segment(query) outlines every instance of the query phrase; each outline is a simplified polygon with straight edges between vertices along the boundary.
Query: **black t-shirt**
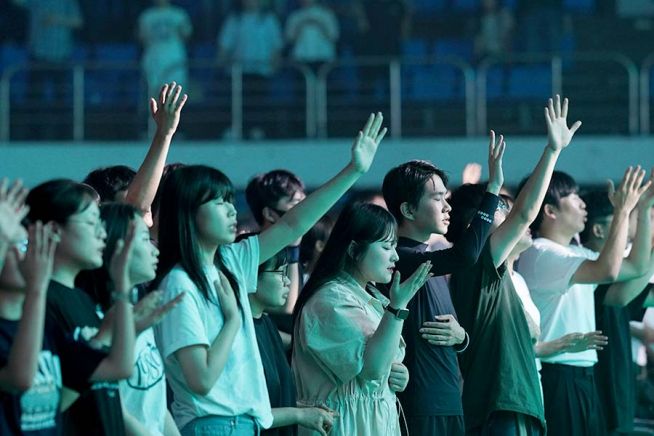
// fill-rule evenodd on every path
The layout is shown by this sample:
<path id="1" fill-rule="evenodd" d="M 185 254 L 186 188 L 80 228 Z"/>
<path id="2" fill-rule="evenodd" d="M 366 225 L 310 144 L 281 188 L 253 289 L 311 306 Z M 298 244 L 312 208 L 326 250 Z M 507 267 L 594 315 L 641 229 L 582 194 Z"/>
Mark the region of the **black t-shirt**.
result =
<path id="1" fill-rule="evenodd" d="M 460 368 L 464 379 L 463 400 L 466 428 L 471 429 L 484 425 L 492 413 L 498 411 L 522 413 L 537 418 L 545 429 L 544 411 L 532 340 L 522 304 L 505 265 L 495 268 L 488 241 L 478 261 L 473 267 L 453 274 L 450 280 L 450 288 L 453 302 L 459 316 L 459 322 L 468 333 L 470 340 L 467 350 L 459 355 Z"/>
<path id="2" fill-rule="evenodd" d="M 74 340 L 68 335 L 64 335 L 56 324 L 47 322 L 44 333 L 42 350 L 39 354 L 38 366 L 32 387 L 22 394 L 15 394 L 0 392 L 0 435 L 18 435 L 43 436 L 57 435 L 61 433 L 61 417 L 59 410 L 62 385 L 78 390 L 83 390 L 89 387 L 88 380 L 106 354 L 92 349 L 85 344 Z M 0 318 L 0 367 L 5 366 L 20 322 Z"/>
<path id="3" fill-rule="evenodd" d="M 633 370 L 629 321 L 636 318 L 635 314 L 642 313 L 643 304 L 652 287 L 650 283 L 627 307 L 610 306 L 602 304 L 611 284 L 599 285 L 595 292 L 595 313 L 597 330 L 601 330 L 608 338 L 608 345 L 598 352 L 598 362 L 595 366 L 596 381 L 599 395 L 609 430 L 627 432 L 633 431 L 633 421 L 635 416 L 636 386 L 635 374 Z"/>
<path id="4" fill-rule="evenodd" d="M 80 396 L 63 415 L 63 433 L 67 435 L 75 435 L 86 436 L 91 434 L 96 435 L 121 436 L 125 434 L 120 397 L 117 382 L 96 382 L 91 387 L 80 392 Z M 89 331 L 99 327 L 101 323 L 96 311 L 96 306 L 88 294 L 79 289 L 67 287 L 52 280 L 48 288 L 47 301 L 47 314 L 65 333 L 73 335 L 75 339 L 89 339 Z"/>
<path id="5" fill-rule="evenodd" d="M 287 361 L 282 342 L 278 332 L 277 328 L 268 315 L 264 314 L 258 319 L 253 319 L 258 346 L 262 361 L 271 408 L 288 407 L 296 407 L 295 387 L 293 381 L 290 367 Z M 293 436 L 297 434 L 297 426 L 286 426 L 262 431 L 261 435 L 274 436 Z"/>
<path id="6" fill-rule="evenodd" d="M 416 294 L 407 307 L 411 313 L 404 323 L 402 335 L 406 343 L 406 354 L 404 362 L 409 371 L 410 377 L 408 385 L 404 392 L 398 394 L 406 416 L 454 416 L 463 415 L 461 396 L 462 380 L 457 360 L 457 354 L 454 347 L 434 346 L 421 338 L 419 330 L 424 322 L 434 320 L 435 316 L 449 314 L 456 315 L 446 280 L 443 276 L 473 265 L 477 261 L 490 230 L 490 224 L 477 214 L 457 244 L 452 248 L 436 251 L 427 251 L 428 245 L 405 238 L 399 238 L 397 249 L 399 260 L 396 265 L 403 277 L 408 278 L 421 263 L 431 259 L 433 276 Z M 499 198 L 491 194 L 486 194 L 479 209 L 490 216 L 494 214 Z"/>

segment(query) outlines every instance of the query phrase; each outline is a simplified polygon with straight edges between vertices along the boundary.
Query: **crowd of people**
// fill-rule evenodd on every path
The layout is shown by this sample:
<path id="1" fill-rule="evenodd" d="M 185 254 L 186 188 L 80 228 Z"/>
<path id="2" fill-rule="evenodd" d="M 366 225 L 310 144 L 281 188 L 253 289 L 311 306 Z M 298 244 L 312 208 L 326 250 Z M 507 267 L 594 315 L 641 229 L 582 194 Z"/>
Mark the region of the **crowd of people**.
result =
<path id="1" fill-rule="evenodd" d="M 386 132 L 381 113 L 372 114 L 353 141 L 349 164 L 309 195 L 300 179 L 287 169 L 253 176 L 245 195 L 258 229 L 240 229 L 231 180 L 220 170 L 203 165 L 165 164 L 187 97 L 175 82 L 164 85 L 149 105 L 156 132 L 138 171 L 122 166 L 94 169 L 82 181 L 51 179 L 27 190 L 20 181 L 0 183 L 0 434 L 201 435 L 473 435 L 602 435 L 631 431 L 635 413 L 635 381 L 629 337 L 629 319 L 654 301 L 650 279 L 654 272 L 651 223 L 654 208 L 654 180 L 639 166 L 627 168 L 619 186 L 581 196 L 573 176 L 554 169 L 582 122 L 568 123 L 568 100 L 556 96 L 545 106 L 546 146 L 514 199 L 503 186 L 504 136 L 490 132 L 487 183 L 467 183 L 449 192 L 447 175 L 431 162 L 420 160 L 398 163 L 380 182 L 382 197 L 361 199 L 346 204 L 335 221 L 326 214 L 370 167 Z"/>

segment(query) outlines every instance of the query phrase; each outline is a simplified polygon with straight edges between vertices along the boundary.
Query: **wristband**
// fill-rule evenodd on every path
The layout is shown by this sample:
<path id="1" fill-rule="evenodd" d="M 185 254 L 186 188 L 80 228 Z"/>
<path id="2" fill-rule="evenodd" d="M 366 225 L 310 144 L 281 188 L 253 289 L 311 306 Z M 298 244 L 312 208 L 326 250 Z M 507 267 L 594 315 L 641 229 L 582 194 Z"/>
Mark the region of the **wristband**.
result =
<path id="1" fill-rule="evenodd" d="M 292 264 L 299 263 L 300 257 L 300 247 L 298 246 L 287 246 L 286 249 L 287 262 L 288 264 Z"/>
<path id="2" fill-rule="evenodd" d="M 469 344 L 469 336 L 467 332 L 465 332 L 465 336 L 464 341 L 460 344 L 455 345 L 455 351 L 456 353 L 460 353 L 464 352 L 467 348 Z"/>
<path id="3" fill-rule="evenodd" d="M 111 293 L 111 297 L 113 302 L 124 301 L 132 305 L 136 303 L 138 299 L 138 288 L 134 288 L 126 293 L 117 292 L 115 291 Z"/>
<path id="4" fill-rule="evenodd" d="M 483 221 L 487 223 L 492 224 L 494 220 L 494 215 L 498 205 L 499 201 L 499 196 L 496 195 L 489 192 L 486 192 L 483 198 L 480 206 L 477 211 L 477 216 Z"/>

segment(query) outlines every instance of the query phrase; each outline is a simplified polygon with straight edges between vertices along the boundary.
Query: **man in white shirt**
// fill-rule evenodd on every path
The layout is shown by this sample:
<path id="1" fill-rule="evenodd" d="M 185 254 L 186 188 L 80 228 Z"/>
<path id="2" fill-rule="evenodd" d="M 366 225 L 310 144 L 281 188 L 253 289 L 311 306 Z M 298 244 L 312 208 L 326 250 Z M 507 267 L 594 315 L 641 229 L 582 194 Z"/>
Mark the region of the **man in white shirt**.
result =
<path id="1" fill-rule="evenodd" d="M 541 340 L 548 341 L 572 332 L 589 332 L 595 330 L 594 291 L 598 284 L 626 280 L 643 274 L 627 258 L 623 263 L 623 254 L 626 247 L 629 215 L 650 182 L 641 187 L 645 172 L 639 168 L 629 168 L 617 190 L 611 190 L 610 196 L 614 209 L 614 216 L 605 245 L 599 253 L 571 244 L 574 235 L 584 230 L 586 218 L 585 204 L 578 195 L 576 183 L 572 177 L 562 172 L 554 172 L 538 217 L 532 226 L 539 236 L 531 247 L 520 257 L 519 270 L 527 282 L 533 299 L 541 314 Z M 579 353 L 565 353 L 544 359 L 541 371 L 548 433 L 566 435 L 586 434 L 599 435 L 606 434 L 592 368 L 597 361 L 597 351 L 592 349 Z"/>

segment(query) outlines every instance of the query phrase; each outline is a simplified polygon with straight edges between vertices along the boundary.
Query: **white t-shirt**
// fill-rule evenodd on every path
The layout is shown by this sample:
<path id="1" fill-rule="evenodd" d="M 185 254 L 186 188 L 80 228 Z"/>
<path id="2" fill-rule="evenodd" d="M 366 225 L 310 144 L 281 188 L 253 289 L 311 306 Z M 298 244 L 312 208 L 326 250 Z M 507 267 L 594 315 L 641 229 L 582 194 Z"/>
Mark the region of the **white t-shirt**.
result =
<path id="1" fill-rule="evenodd" d="M 578 332 L 585 333 L 596 330 L 594 299 L 595 284 L 570 284 L 572 278 L 578 268 L 585 260 L 596 260 L 599 254 L 583 247 L 574 245 L 564 246 L 544 238 L 537 238 L 531 247 L 520 256 L 519 271 L 526 281 L 532 298 L 541 315 L 541 341 L 551 341 L 569 333 Z M 585 367 L 593 366 L 597 361 L 597 354 L 595 350 L 587 350 L 579 353 L 563 353 L 552 357 L 542 358 L 543 362 L 564 364 Z"/>
<path id="2" fill-rule="evenodd" d="M 261 13 L 243 12 L 242 14 L 229 16 L 220 32 L 217 45 L 223 50 L 230 54 L 234 62 L 241 63 L 244 73 L 250 73 L 268 76 L 273 73 L 272 57 L 281 50 L 283 46 L 281 27 L 277 18 L 271 13 Z"/>
<path id="3" fill-rule="evenodd" d="M 122 402 L 126 410 L 149 430 L 152 436 L 163 436 L 164 432 L 165 418 L 167 407 L 165 378 L 163 361 L 155 343 L 153 328 L 149 328 L 141 333 L 136 339 L 135 350 L 135 365 L 130 378 L 119 382 L 119 386 Z"/>
<path id="4" fill-rule="evenodd" d="M 205 271 L 212 290 L 212 302 L 207 302 L 185 271 L 178 265 L 162 280 L 160 287 L 164 291 L 166 300 L 170 300 L 181 292 L 186 292 L 185 297 L 155 329 L 156 340 L 165 362 L 166 373 L 174 394 L 172 410 L 176 423 L 180 429 L 195 418 L 213 415 L 222 416 L 250 415 L 261 427 L 268 428 L 272 423 L 272 414 L 261 359 L 259 354 L 248 296 L 248 290 L 256 290 L 259 255 L 259 242 L 256 236 L 234 244 L 222 245 L 219 251 L 224 263 L 237 279 L 239 290 L 239 297 L 242 307 L 242 325 L 236 337 L 224 368 L 214 386 L 206 396 L 197 395 L 188 388 L 179 363 L 174 354 L 179 349 L 193 345 L 210 346 L 221 331 L 224 322 L 221 310 L 217 302 L 213 282 L 219 278 L 217 269 L 212 265 Z"/>
<path id="5" fill-rule="evenodd" d="M 293 12 L 288 18 L 285 31 L 287 40 L 292 40 L 293 36 L 296 35 L 292 49 L 292 56 L 294 60 L 303 62 L 324 61 L 330 61 L 334 59 L 335 55 L 335 46 L 339 33 L 338 23 L 334 14 L 326 7 L 319 5 L 313 5 Z"/>

